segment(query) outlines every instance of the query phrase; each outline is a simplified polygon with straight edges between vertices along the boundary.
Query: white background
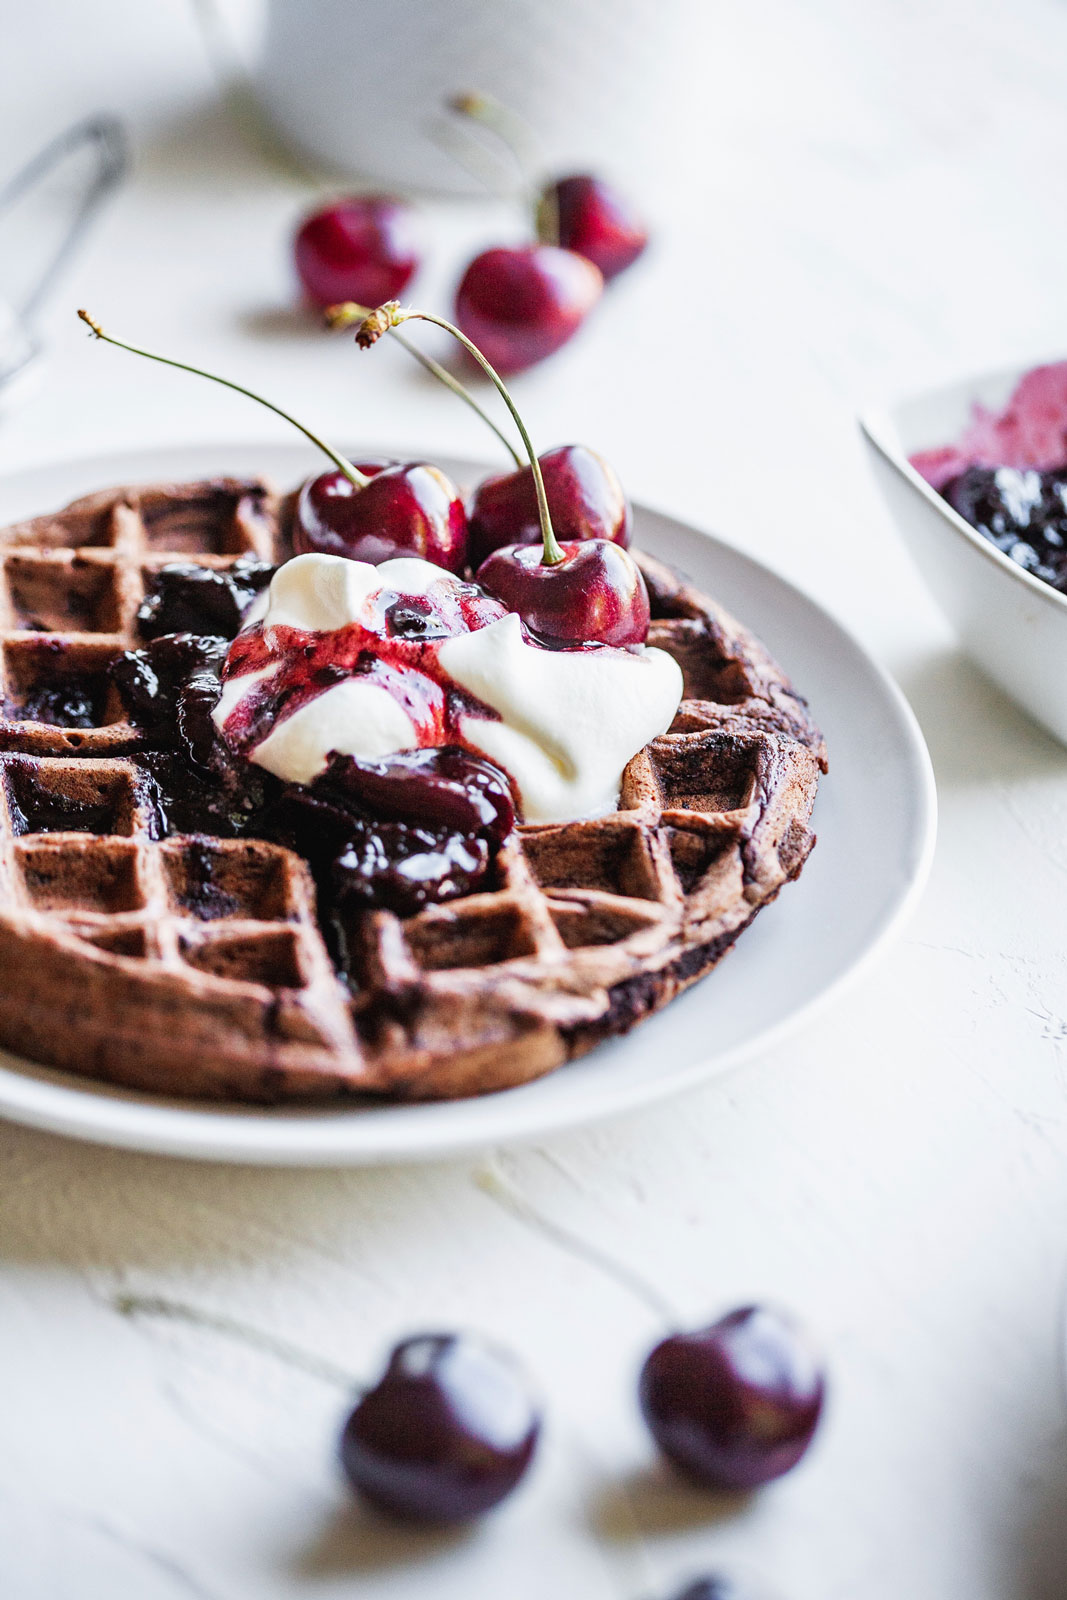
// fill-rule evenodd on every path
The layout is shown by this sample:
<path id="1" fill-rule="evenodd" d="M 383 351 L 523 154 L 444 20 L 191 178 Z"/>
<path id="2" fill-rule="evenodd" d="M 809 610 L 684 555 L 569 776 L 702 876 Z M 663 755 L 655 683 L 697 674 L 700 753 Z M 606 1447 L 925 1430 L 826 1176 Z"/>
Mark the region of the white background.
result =
<path id="1" fill-rule="evenodd" d="M 426 1170 L 296 1173 L 199 1168 L 82 1148 L 13 1128 L 0 1129 L 0 1575 L 4 1596 L 226 1600 L 363 1595 L 369 1600 L 651 1600 L 711 1563 L 761 1575 L 786 1600 L 1059 1600 L 1067 1588 L 1067 1444 L 1062 1393 L 1063 1281 L 1067 1247 L 1066 756 L 961 660 L 889 529 L 862 462 L 853 413 L 862 402 L 969 370 L 1067 350 L 1066 10 L 1048 0 L 771 1 L 708 10 L 704 86 L 686 143 L 657 193 L 658 243 L 569 350 L 516 385 L 536 439 L 592 442 L 616 463 L 633 494 L 729 535 L 828 602 L 897 675 L 923 723 L 939 779 L 943 823 L 932 885 L 910 932 L 880 968 L 797 1041 L 686 1101 L 535 1148 Z M 264 434 L 273 424 L 234 397 L 90 344 L 72 314 L 83 303 L 117 333 L 211 364 L 270 393 L 335 435 L 420 452 L 484 452 L 478 426 L 390 348 L 362 357 L 292 316 L 286 237 L 303 199 L 225 119 L 192 14 L 180 0 L 6 3 L 0 64 L 0 166 L 9 167 L 78 112 L 115 107 L 133 118 L 138 168 L 47 315 L 52 361 L 38 390 L 0 422 L 0 467 L 153 442 Z M 389 1341 L 414 1328 L 457 1324 L 494 1332 L 526 1358 L 550 1398 L 551 1428 L 533 1479 L 500 1514 L 467 1536 L 402 1536 L 350 1509 L 331 1459 L 344 1396 L 310 1366 L 369 1374 Z M 792 1477 L 745 1505 L 721 1506 L 661 1476 L 633 1411 L 633 1371 L 659 1326 L 633 1275 L 690 1321 L 754 1296 L 790 1304 L 820 1333 L 832 1368 L 833 1398 L 817 1447 Z M 433 258 L 417 293 L 439 308 L 472 245 L 516 232 L 506 207 L 426 207 Z M 123 1294 L 158 1302 L 123 1316 Z"/>

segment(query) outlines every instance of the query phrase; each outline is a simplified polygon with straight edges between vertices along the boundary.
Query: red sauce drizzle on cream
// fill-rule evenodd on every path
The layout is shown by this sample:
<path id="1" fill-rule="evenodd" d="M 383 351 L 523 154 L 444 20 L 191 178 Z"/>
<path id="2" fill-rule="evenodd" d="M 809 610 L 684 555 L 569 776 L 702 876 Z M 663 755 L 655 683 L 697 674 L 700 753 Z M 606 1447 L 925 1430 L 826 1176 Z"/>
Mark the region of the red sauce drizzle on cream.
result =
<path id="1" fill-rule="evenodd" d="M 272 666 L 276 670 L 250 686 L 225 721 L 225 740 L 247 758 L 279 722 L 339 683 L 355 677 L 384 689 L 402 706 L 414 726 L 419 747 L 465 744 L 460 731 L 461 718 L 471 715 L 499 721 L 498 713 L 460 688 L 440 666 L 439 649 L 452 636 L 481 629 L 507 615 L 506 608 L 473 585 L 452 582 L 426 595 L 404 595 L 385 589 L 371 596 L 366 620 L 331 631 L 307 631 L 283 625 L 254 625 L 233 640 L 222 673 L 224 684 Z"/>

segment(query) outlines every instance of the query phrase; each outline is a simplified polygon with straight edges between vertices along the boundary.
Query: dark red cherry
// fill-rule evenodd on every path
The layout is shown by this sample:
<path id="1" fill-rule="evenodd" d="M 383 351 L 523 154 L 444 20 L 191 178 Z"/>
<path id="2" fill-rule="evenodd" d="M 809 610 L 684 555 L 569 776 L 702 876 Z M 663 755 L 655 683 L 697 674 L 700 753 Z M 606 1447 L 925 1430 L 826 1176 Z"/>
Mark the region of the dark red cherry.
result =
<path id="1" fill-rule="evenodd" d="M 357 1404 L 343 1431 L 340 1448 L 343 1467 L 354 1488 L 378 1508 L 396 1517 L 431 1522 L 464 1521 L 488 1511 L 513 1490 L 530 1465 L 540 1432 L 540 1412 L 524 1373 L 511 1356 L 470 1335 L 424 1335 L 407 1339 L 394 1349 L 384 1376 Z"/>
<path id="2" fill-rule="evenodd" d="M 567 445 L 539 456 L 554 532 L 560 541 L 602 538 L 628 548 L 630 541 L 632 517 L 630 505 L 614 469 L 595 451 L 580 445 Z M 532 468 L 487 478 L 477 487 L 468 507 L 470 561 L 475 568 L 494 550 L 513 543 L 531 543 L 542 539 Z"/>
<path id="3" fill-rule="evenodd" d="M 469 264 L 456 293 L 455 316 L 459 327 L 501 374 L 520 372 L 553 353 L 571 338 L 601 295 L 604 280 L 599 270 L 583 256 L 551 245 L 536 244 L 519 248 L 493 248 L 482 253 Z"/>
<path id="4" fill-rule="evenodd" d="M 782 1313 L 759 1307 L 747 1307 L 732 1312 L 707 1329 L 668 1336 L 649 1354 L 639 1380 L 639 1400 L 645 1420 L 665 1455 L 691 1477 L 718 1490 L 748 1490 L 772 1480 L 794 1467 L 810 1445 L 822 1410 L 826 1382 L 819 1362 L 798 1326 Z"/>
<path id="5" fill-rule="evenodd" d="M 453 572 L 461 571 L 467 562 L 467 525 L 465 509 L 458 489 L 437 467 L 424 463 L 393 464 L 377 470 L 364 488 L 353 483 L 339 471 L 327 471 L 306 482 L 298 495 L 293 532 L 294 552 L 334 554 L 375 564 L 399 556 L 419 557 Z"/>
<path id="6" fill-rule="evenodd" d="M 649 236 L 646 227 L 624 196 L 611 185 L 591 175 L 574 175 L 557 180 L 545 190 L 539 209 L 539 224 L 549 230 L 555 222 L 555 234 L 561 246 L 581 254 L 598 267 L 605 280 L 611 280 L 634 263 L 647 246 Z"/>
<path id="7" fill-rule="evenodd" d="M 563 559 L 554 565 L 545 565 L 541 545 L 511 545 L 493 552 L 479 568 L 476 577 L 478 584 L 520 617 L 539 641 L 559 649 L 589 643 L 623 646 L 645 643 L 651 617 L 648 592 L 641 572 L 625 550 L 609 541 L 597 540 L 562 542 Z"/>
<path id="8" fill-rule="evenodd" d="M 412 209 L 401 200 L 383 194 L 343 198 L 309 216 L 301 225 L 294 239 L 294 258 L 300 281 L 309 300 L 322 308 L 347 300 L 372 305 L 400 296 L 419 265 L 418 229 Z"/>
<path id="9" fill-rule="evenodd" d="M 723 1574 L 708 1574 L 694 1580 L 672 1598 L 675 1600 L 758 1600 L 750 1590 L 739 1587 L 735 1581 Z"/>

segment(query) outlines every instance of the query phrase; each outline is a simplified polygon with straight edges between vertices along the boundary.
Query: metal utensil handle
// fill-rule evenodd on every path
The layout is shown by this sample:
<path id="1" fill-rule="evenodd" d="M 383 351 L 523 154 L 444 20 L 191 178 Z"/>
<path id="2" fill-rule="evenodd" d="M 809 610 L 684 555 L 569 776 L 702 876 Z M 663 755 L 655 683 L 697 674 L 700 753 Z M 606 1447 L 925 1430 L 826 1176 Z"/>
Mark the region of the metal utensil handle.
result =
<path id="1" fill-rule="evenodd" d="M 0 188 L 0 215 L 8 210 L 68 157 L 84 146 L 96 146 L 97 167 L 59 244 L 27 299 L 19 309 L 22 320 L 29 320 L 38 308 L 106 197 L 124 177 L 129 165 L 128 143 L 123 125 L 116 118 L 102 115 L 81 120 L 56 137 Z"/>

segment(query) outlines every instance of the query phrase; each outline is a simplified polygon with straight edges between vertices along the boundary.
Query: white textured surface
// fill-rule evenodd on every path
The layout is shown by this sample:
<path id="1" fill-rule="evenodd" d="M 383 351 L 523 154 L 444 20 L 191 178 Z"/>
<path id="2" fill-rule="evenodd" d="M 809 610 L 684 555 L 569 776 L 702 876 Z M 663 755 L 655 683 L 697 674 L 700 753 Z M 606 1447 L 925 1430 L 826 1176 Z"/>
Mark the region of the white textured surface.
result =
<path id="1" fill-rule="evenodd" d="M 858 403 L 967 370 L 1063 350 L 1067 214 L 1058 202 L 1067 12 L 1049 0 L 771 4 L 722 9 L 700 142 L 680 152 L 692 203 L 668 218 L 655 254 L 617 287 L 581 342 L 518 386 L 538 439 L 586 438 L 618 464 L 632 492 L 738 536 L 845 615 L 903 682 L 927 731 L 942 791 L 941 841 L 930 892 L 910 934 L 883 966 L 795 1044 L 686 1101 L 486 1164 L 339 1174 L 197 1169 L 0 1129 L 0 1396 L 0 1575 L 5 1596 L 238 1600 L 317 1598 L 644 1600 L 714 1559 L 764 1573 L 787 1600 L 1059 1600 L 1067 1587 L 1067 1456 L 1060 1360 L 1067 1207 L 1067 986 L 1063 959 L 1067 854 L 1067 757 L 962 662 L 900 551 L 866 475 L 852 417 Z M 102 0 L 19 11 L 0 58 L 0 154 L 13 162 L 69 112 L 111 102 L 138 115 L 140 171 L 73 274 L 68 295 L 123 332 L 234 372 L 336 432 L 461 452 L 484 448 L 462 409 L 445 403 L 393 349 L 365 357 L 315 338 L 287 316 L 284 232 L 300 201 L 226 131 L 184 6 Z M 349 1510 L 331 1465 L 340 1396 L 298 1353 L 361 1375 L 400 1331 L 469 1322 L 513 1344 L 534 1366 L 553 1404 L 549 1442 L 529 1488 L 469 1538 L 402 1537 Z M 659 1478 L 629 1402 L 634 1363 L 659 1326 L 632 1274 L 689 1319 L 757 1294 L 785 1300 L 822 1332 L 833 1365 L 834 1399 L 818 1446 L 796 1475 L 743 1508 L 720 1508 Z M 0 464 L 241 429 L 239 400 L 95 347 L 57 304 L 48 381 L 0 429 Z M 438 305 L 466 247 L 507 222 L 477 210 L 431 214 L 437 256 L 418 293 Z M 147 1297 L 139 1316 L 116 1313 L 121 1295 Z"/>

